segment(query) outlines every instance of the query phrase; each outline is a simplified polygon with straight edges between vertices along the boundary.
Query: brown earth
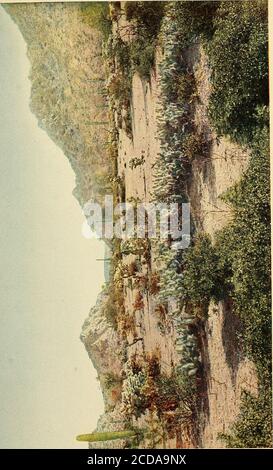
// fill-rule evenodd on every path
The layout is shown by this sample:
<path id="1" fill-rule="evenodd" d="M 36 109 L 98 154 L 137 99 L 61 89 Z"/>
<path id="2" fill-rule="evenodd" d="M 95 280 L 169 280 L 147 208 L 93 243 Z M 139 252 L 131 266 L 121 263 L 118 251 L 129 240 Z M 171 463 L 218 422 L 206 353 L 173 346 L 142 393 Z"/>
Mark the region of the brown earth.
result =
<path id="1" fill-rule="evenodd" d="M 238 343 L 237 334 L 240 330 L 240 325 L 232 311 L 232 307 L 223 303 L 215 304 L 211 303 L 209 307 L 209 316 L 204 329 L 203 340 L 204 349 L 203 358 L 205 385 L 200 422 L 201 430 L 201 438 L 199 443 L 192 441 L 186 442 L 185 437 L 180 444 L 193 446 L 198 445 L 205 447 L 222 447 L 223 443 L 218 437 L 219 433 L 226 432 L 234 421 L 239 411 L 241 391 L 247 389 L 255 393 L 257 389 L 257 378 L 254 365 L 243 356 Z M 210 145 L 210 149 L 206 157 L 194 159 L 192 166 L 192 175 L 188 190 L 192 214 L 197 230 L 210 234 L 213 240 L 216 232 L 227 224 L 232 217 L 231 209 L 221 199 L 221 195 L 238 180 L 246 168 L 248 161 L 248 152 L 225 138 L 217 139 L 210 128 L 207 115 L 207 109 L 210 91 L 209 70 L 204 52 L 198 45 L 189 51 L 188 62 L 194 73 L 197 85 L 197 98 L 194 104 L 194 119 L 197 131 L 205 136 Z M 119 136 L 118 167 L 119 175 L 125 178 L 126 198 L 138 198 L 142 201 L 149 202 L 153 184 L 152 167 L 161 146 L 156 136 L 157 132 L 156 110 L 160 93 L 156 70 L 151 76 L 150 83 L 144 82 L 135 73 L 132 85 L 132 139 L 127 136 L 125 131 L 121 130 Z M 174 347 L 175 332 L 172 325 L 168 325 L 168 334 L 160 332 L 158 317 L 154 312 L 153 297 L 149 295 L 144 300 L 144 308 L 140 311 L 134 312 L 135 290 L 125 286 L 125 310 L 134 316 L 135 331 L 131 334 L 130 354 L 151 353 L 158 350 L 162 369 L 168 373 L 177 359 Z M 130 158 L 145 156 L 145 164 L 130 170 Z M 152 257 L 151 266 L 142 268 L 143 276 L 149 271 L 156 270 L 156 263 Z M 168 447 L 179 446 L 179 437 L 177 433 L 176 439 L 167 443 Z M 129 264 L 133 259 L 132 255 L 125 260 Z M 142 338 L 135 344 L 133 338 Z"/>

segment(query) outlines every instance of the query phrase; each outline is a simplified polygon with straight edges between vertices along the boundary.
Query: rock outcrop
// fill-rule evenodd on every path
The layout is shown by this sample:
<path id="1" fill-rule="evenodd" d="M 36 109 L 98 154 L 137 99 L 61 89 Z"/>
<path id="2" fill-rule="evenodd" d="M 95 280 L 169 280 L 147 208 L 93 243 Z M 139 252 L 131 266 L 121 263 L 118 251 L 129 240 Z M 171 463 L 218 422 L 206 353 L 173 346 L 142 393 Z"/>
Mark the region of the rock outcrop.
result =
<path id="1" fill-rule="evenodd" d="M 84 322 L 80 338 L 84 344 L 90 358 L 98 373 L 98 378 L 102 386 L 103 395 L 105 403 L 105 409 L 108 411 L 113 409 L 120 394 L 119 390 L 120 386 L 122 366 L 122 345 L 117 333 L 112 326 L 110 326 L 105 317 L 105 306 L 108 297 L 107 293 L 103 292 L 99 294 L 95 307 L 91 308 L 88 318 Z"/>
<path id="2" fill-rule="evenodd" d="M 107 104 L 104 97 L 104 89 L 105 71 L 102 56 L 102 37 L 99 31 L 90 26 L 83 16 L 81 4 L 74 3 L 68 6 L 63 3 L 36 3 L 28 4 L 5 5 L 6 10 L 17 24 L 27 44 L 27 53 L 31 67 L 30 73 L 31 89 L 31 109 L 38 119 L 39 125 L 62 150 L 67 157 L 76 175 L 76 187 L 74 193 L 81 205 L 91 198 L 98 200 L 103 196 L 106 189 L 109 169 L 105 148 L 108 133 L 107 129 L 108 123 Z"/>

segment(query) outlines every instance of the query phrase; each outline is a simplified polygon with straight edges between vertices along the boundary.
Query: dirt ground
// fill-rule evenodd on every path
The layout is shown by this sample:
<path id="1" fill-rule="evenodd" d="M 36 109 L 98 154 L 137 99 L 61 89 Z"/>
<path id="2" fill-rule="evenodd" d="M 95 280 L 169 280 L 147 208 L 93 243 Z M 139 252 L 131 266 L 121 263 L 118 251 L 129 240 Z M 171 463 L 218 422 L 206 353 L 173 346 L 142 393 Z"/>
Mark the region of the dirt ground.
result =
<path id="1" fill-rule="evenodd" d="M 238 414 L 242 390 L 246 389 L 255 394 L 257 390 L 257 376 L 254 364 L 243 357 L 239 344 L 238 335 L 240 331 L 240 325 L 238 320 L 232 312 L 232 306 L 222 303 L 216 304 L 210 303 L 208 319 L 205 329 L 205 342 L 204 369 L 207 387 L 203 416 L 201 445 L 205 448 L 222 447 L 223 443 L 219 438 L 219 433 L 226 433 Z M 208 233 L 214 241 L 215 233 L 225 226 L 232 218 L 231 208 L 220 198 L 241 176 L 247 167 L 249 156 L 248 152 L 225 138 L 217 139 L 215 135 L 211 130 L 208 122 L 207 111 L 210 93 L 209 70 L 204 52 L 198 45 L 191 53 L 194 59 L 193 68 L 197 82 L 198 103 L 195 109 L 195 121 L 198 131 L 203 133 L 211 143 L 208 158 L 202 163 L 195 161 L 193 167 L 193 175 L 189 193 L 191 208 L 198 230 Z"/>
<path id="2" fill-rule="evenodd" d="M 200 446 L 206 448 L 223 446 L 218 433 L 226 432 L 234 421 L 239 411 L 241 391 L 247 389 L 255 393 L 257 389 L 257 379 L 254 365 L 244 358 L 238 344 L 238 334 L 240 326 L 232 311 L 232 307 L 222 303 L 216 304 L 211 303 L 209 310 L 209 317 L 204 330 L 203 339 L 203 361 L 206 383 L 202 399 L 201 428 L 201 437 Z M 210 234 L 213 240 L 216 232 L 231 220 L 232 215 L 231 210 L 221 199 L 221 195 L 238 180 L 248 165 L 248 152 L 224 138 L 217 139 L 210 128 L 207 116 L 207 107 L 210 93 L 209 72 L 204 52 L 196 45 L 189 55 L 189 62 L 194 72 L 197 85 L 198 99 L 195 106 L 194 117 L 197 130 L 205 135 L 210 144 L 210 150 L 206 157 L 193 162 L 192 178 L 189 187 L 189 196 L 191 204 L 191 211 L 197 230 Z M 118 174 L 125 179 L 126 199 L 136 198 L 147 203 L 151 197 L 153 165 L 160 150 L 160 144 L 157 138 L 157 129 L 156 112 L 159 94 L 157 75 L 156 70 L 149 83 L 142 81 L 138 75 L 134 74 L 132 88 L 132 139 L 127 136 L 125 130 L 120 130 L 118 158 Z M 177 359 L 174 347 L 175 332 L 170 324 L 168 334 L 162 334 L 158 324 L 158 318 L 154 311 L 153 298 L 148 296 L 144 300 L 144 308 L 142 313 L 134 313 L 135 290 L 125 286 L 125 310 L 135 315 L 136 335 L 138 339 L 135 343 L 133 333 L 130 354 L 159 351 L 162 368 L 167 374 Z M 130 159 L 144 156 L 144 163 L 134 169 L 130 169 Z M 179 446 L 178 440 L 172 440 L 166 444 L 168 448 Z M 144 275 L 148 268 L 144 266 L 141 271 Z M 126 262 L 132 261 L 133 257 L 127 257 Z M 155 268 L 152 261 L 151 271 Z M 187 445 L 184 438 L 183 446 Z"/>

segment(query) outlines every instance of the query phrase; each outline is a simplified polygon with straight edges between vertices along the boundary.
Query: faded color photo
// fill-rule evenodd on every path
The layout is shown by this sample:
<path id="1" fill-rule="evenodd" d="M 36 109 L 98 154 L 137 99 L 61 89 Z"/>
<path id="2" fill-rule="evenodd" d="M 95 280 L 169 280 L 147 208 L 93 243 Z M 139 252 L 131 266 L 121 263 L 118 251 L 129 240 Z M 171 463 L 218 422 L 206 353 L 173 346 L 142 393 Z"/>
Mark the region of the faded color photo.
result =
<path id="1" fill-rule="evenodd" d="M 0 10 L 0 59 L 1 239 L 0 422 L 0 448 L 176 449 L 195 448 L 263 448 L 272 446 L 271 395 L 271 271 L 268 30 L 268 6 L 266 0 L 190 1 L 169 1 L 1 3 Z"/>

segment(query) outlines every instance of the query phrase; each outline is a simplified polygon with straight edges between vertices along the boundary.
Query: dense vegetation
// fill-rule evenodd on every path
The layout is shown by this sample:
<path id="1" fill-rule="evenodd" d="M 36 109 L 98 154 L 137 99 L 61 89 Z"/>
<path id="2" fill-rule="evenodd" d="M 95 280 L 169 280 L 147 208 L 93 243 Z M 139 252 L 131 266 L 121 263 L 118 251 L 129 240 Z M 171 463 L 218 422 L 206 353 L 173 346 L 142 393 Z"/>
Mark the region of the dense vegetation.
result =
<path id="1" fill-rule="evenodd" d="M 271 446 L 271 328 L 270 263 L 270 212 L 268 103 L 267 9 L 265 1 L 241 2 L 218 2 L 210 22 L 210 28 L 202 28 L 203 20 L 199 16 L 198 25 L 193 20 L 191 32 L 193 41 L 200 33 L 204 41 L 211 67 L 213 91 L 210 100 L 210 113 L 211 121 L 219 135 L 225 134 L 238 141 L 247 145 L 251 151 L 251 157 L 248 169 L 240 182 L 225 195 L 225 199 L 232 208 L 234 215 L 233 222 L 218 234 L 216 245 L 208 249 L 209 240 L 199 239 L 185 256 L 185 271 L 182 283 L 189 298 L 204 302 L 208 302 L 208 296 L 222 298 L 223 294 L 233 299 L 234 309 L 244 325 L 242 339 L 245 352 L 256 364 L 259 377 L 259 396 L 255 397 L 245 392 L 242 402 L 241 412 L 230 433 L 222 437 L 229 446 L 242 447 L 254 447 Z M 181 7 L 190 10 L 193 6 L 186 2 Z M 189 36 L 189 30 L 186 24 L 184 30 Z"/>
<path id="2" fill-rule="evenodd" d="M 234 221 L 218 237 L 218 247 L 221 257 L 229 272 L 230 295 L 234 301 L 234 308 L 241 320 L 244 327 L 243 332 L 243 343 L 246 354 L 256 363 L 259 379 L 259 394 L 258 398 L 246 395 L 242 403 L 242 411 L 234 428 L 232 436 L 227 436 L 227 442 L 231 445 L 236 445 L 241 447 L 262 446 L 271 446 L 271 296 L 270 267 L 271 263 L 270 242 L 270 194 L 269 177 L 270 173 L 269 156 L 269 138 L 267 125 L 259 132 L 252 143 L 252 155 L 248 170 L 239 184 L 234 187 L 226 197 L 232 205 L 234 210 Z M 264 413 L 259 413 L 262 405 Z"/>
<path id="3" fill-rule="evenodd" d="M 268 53 L 267 1 L 262 0 L 240 1 L 199 1 L 195 3 L 191 1 L 182 1 L 176 11 L 176 19 L 179 23 L 179 34 L 185 45 L 202 39 L 209 57 L 212 75 L 213 90 L 210 99 L 210 118 L 219 135 L 228 135 L 239 142 L 248 143 L 254 136 L 256 129 L 263 126 L 263 120 L 269 100 L 268 89 Z"/>
<path id="4" fill-rule="evenodd" d="M 242 396 L 241 411 L 236 421 L 229 434 L 222 434 L 221 437 L 228 447 L 233 448 L 241 448 L 272 447 L 272 442 L 271 438 L 272 430 L 272 411 L 270 387 L 268 385 L 264 390 L 261 389 L 257 398 L 247 392 L 243 392 Z"/>
<path id="5" fill-rule="evenodd" d="M 242 403 L 241 413 L 230 434 L 225 437 L 229 446 L 246 447 L 272 446 L 271 405 L 271 334 L 270 259 L 270 183 L 268 113 L 266 106 L 268 102 L 267 14 L 265 2 L 232 2 L 228 5 L 223 1 L 215 22 L 215 32 L 208 50 L 213 73 L 212 77 L 214 89 L 211 99 L 211 116 L 218 132 L 227 134 L 241 142 L 247 142 L 251 150 L 251 160 L 247 171 L 241 182 L 230 191 L 227 198 L 234 210 L 234 222 L 220 234 L 218 244 L 221 257 L 229 269 L 230 294 L 234 300 L 235 310 L 243 322 L 244 328 L 243 341 L 246 354 L 256 362 L 259 378 L 259 393 L 258 398 L 245 393 Z"/>
<path id="6" fill-rule="evenodd" d="M 265 359 L 270 360 L 271 343 L 270 338 L 270 233 L 270 196 L 269 175 L 270 171 L 269 158 L 269 139 L 268 130 L 266 127 L 258 133 L 252 145 L 252 157 L 247 171 L 239 183 L 228 192 L 225 197 L 232 205 L 234 213 L 234 220 L 223 232 L 219 234 L 217 246 L 229 272 L 229 278 L 230 290 L 235 302 L 237 312 L 243 320 L 245 327 L 245 339 L 247 352 L 259 365 Z"/>
<path id="7" fill-rule="evenodd" d="M 210 100 L 210 115 L 218 133 L 229 135 L 237 140 L 245 143 L 252 139 L 257 127 L 263 127 L 263 120 L 261 114 L 261 109 L 268 104 L 269 97 L 268 92 L 268 36 L 266 3 L 257 1 L 241 2 L 236 1 L 232 2 L 222 2 L 214 21 L 214 34 L 208 44 L 208 51 L 212 73 L 212 80 L 214 87 Z"/>
<path id="8" fill-rule="evenodd" d="M 143 78 L 149 78 L 151 71 L 155 63 L 155 52 L 157 41 L 162 19 L 164 14 L 165 6 L 164 2 L 156 1 L 144 1 L 130 2 L 125 2 L 125 10 L 126 18 L 129 22 L 130 27 L 133 31 L 133 38 L 129 46 L 129 51 L 131 63 L 133 70 L 138 72 Z"/>
<path id="9" fill-rule="evenodd" d="M 82 20 L 92 27 L 98 29 L 103 35 L 106 40 L 111 32 L 112 24 L 110 17 L 109 6 L 106 2 L 83 2 L 80 6 L 81 10 L 81 14 Z"/>

